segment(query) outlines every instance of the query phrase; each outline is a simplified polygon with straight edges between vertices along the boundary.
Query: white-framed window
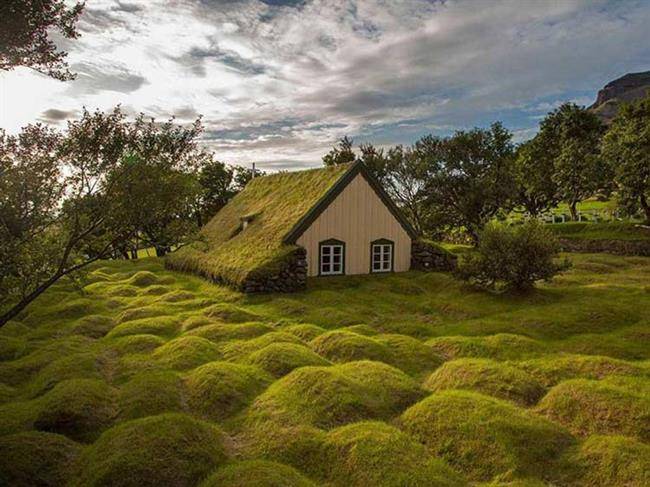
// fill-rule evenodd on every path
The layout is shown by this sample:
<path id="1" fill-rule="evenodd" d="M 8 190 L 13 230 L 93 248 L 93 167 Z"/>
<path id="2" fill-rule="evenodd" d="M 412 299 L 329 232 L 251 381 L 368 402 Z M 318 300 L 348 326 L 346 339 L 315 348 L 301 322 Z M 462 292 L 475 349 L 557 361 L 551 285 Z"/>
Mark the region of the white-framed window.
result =
<path id="1" fill-rule="evenodd" d="M 319 272 L 320 275 L 340 275 L 344 274 L 345 266 L 345 246 L 344 242 L 332 239 L 320 243 Z"/>
<path id="2" fill-rule="evenodd" d="M 394 246 L 393 242 L 385 239 L 375 241 L 371 243 L 371 272 L 375 273 L 386 272 L 391 272 L 393 269 L 393 256 Z"/>

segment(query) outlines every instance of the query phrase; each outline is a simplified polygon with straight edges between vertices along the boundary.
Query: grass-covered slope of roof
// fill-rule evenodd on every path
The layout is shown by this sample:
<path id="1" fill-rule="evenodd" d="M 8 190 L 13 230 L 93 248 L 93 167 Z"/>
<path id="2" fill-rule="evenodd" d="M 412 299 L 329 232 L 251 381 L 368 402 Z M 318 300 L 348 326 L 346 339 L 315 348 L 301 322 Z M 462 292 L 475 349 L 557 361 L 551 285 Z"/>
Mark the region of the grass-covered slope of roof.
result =
<path id="1" fill-rule="evenodd" d="M 232 199 L 201 231 L 201 240 L 168 256 L 167 264 L 174 269 L 197 273 L 215 281 L 223 281 L 239 287 L 249 278 L 277 271 L 285 260 L 297 247 L 283 243 L 283 238 L 298 222 L 328 191 L 350 167 L 348 164 L 340 166 L 269 175 L 253 179 L 244 190 Z M 242 218 L 249 220 L 246 228 L 242 230 Z"/>

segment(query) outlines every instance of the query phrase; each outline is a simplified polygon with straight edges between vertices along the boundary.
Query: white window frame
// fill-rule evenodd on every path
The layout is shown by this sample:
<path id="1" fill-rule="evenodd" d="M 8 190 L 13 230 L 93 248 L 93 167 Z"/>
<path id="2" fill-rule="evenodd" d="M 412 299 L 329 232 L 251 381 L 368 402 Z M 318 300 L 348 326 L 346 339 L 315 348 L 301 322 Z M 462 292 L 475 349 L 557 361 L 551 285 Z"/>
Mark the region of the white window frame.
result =
<path id="1" fill-rule="evenodd" d="M 385 240 L 377 242 L 373 242 L 371 246 L 371 262 L 370 267 L 371 273 L 388 273 L 393 271 L 394 244 L 392 242 Z M 376 264 L 380 264 L 377 267 Z"/>
<path id="2" fill-rule="evenodd" d="M 344 275 L 345 271 L 345 244 L 342 242 L 328 242 L 326 243 L 321 243 L 319 250 L 319 275 L 323 276 Z"/>

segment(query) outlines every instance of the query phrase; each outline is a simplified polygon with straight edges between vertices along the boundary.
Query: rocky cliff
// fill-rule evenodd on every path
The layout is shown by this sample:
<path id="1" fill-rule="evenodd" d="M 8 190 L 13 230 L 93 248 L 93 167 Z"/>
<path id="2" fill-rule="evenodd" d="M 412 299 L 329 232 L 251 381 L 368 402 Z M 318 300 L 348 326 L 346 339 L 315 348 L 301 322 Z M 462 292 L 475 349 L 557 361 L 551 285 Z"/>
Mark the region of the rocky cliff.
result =
<path id="1" fill-rule="evenodd" d="M 615 116 L 621 103 L 633 101 L 645 97 L 650 91 L 650 71 L 636 73 L 629 73 L 609 83 L 602 89 L 598 92 L 597 101 L 589 108 L 595 113 L 606 123 L 609 123 Z"/>

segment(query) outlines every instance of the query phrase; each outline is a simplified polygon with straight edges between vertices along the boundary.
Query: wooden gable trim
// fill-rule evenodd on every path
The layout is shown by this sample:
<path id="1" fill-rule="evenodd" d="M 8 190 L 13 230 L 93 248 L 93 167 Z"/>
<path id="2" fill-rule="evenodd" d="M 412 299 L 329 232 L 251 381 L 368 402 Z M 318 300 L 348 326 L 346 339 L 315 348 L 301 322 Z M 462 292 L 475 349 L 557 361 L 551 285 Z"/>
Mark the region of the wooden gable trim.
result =
<path id="1" fill-rule="evenodd" d="M 295 244 L 298 239 L 309 227 L 325 210 L 348 185 L 357 175 L 361 174 L 380 199 L 409 236 L 413 239 L 417 239 L 417 234 L 411 225 L 398 208 L 377 180 L 370 172 L 361 161 L 355 162 L 327 192 L 296 224 L 283 238 L 283 243 L 288 244 Z"/>

